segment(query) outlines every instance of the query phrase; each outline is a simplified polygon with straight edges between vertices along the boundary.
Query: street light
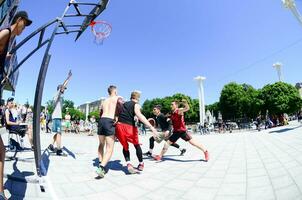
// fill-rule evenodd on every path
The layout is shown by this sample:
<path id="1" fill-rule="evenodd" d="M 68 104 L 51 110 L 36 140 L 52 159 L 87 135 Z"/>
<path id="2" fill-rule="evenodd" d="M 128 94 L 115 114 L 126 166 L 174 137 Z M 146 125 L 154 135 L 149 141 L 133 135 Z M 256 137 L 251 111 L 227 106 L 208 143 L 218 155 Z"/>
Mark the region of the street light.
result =
<path id="1" fill-rule="evenodd" d="M 194 78 L 195 82 L 196 80 L 198 84 L 199 103 L 200 120 L 200 123 L 203 127 L 205 120 L 205 105 L 204 94 L 204 90 L 203 81 L 207 78 L 200 76 L 198 76 Z"/>
<path id="2" fill-rule="evenodd" d="M 90 102 L 86 102 L 86 121 L 88 121 L 89 110 L 89 106 Z"/>
<path id="3" fill-rule="evenodd" d="M 277 63 L 273 64 L 273 68 L 275 68 L 277 72 L 278 76 L 279 83 L 280 82 L 282 82 L 282 78 L 283 80 L 281 70 L 282 64 L 278 62 Z"/>
<path id="4" fill-rule="evenodd" d="M 283 3 L 285 7 L 291 10 L 291 11 L 301 24 L 302 24 L 302 17 L 298 9 L 297 8 L 294 0 L 282 0 Z"/>

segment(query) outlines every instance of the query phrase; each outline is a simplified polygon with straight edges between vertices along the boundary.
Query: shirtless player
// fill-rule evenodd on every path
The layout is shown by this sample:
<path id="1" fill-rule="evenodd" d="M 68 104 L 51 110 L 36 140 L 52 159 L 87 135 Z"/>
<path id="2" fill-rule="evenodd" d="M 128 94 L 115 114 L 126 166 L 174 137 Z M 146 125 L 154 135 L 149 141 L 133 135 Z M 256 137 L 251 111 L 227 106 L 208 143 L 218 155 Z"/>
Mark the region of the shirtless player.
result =
<path id="1" fill-rule="evenodd" d="M 113 151 L 115 139 L 115 127 L 116 119 L 115 121 L 117 107 L 120 103 L 121 102 L 121 98 L 117 96 L 117 90 L 116 86 L 111 85 L 110 87 L 109 85 L 108 91 L 109 97 L 101 104 L 100 113 L 100 118 L 98 126 L 98 130 L 99 144 L 98 151 L 99 163 L 100 163 L 99 167 L 96 171 L 99 177 L 103 178 L 105 175 L 105 167 L 111 158 Z M 104 147 L 106 143 L 106 151 L 104 155 Z"/>

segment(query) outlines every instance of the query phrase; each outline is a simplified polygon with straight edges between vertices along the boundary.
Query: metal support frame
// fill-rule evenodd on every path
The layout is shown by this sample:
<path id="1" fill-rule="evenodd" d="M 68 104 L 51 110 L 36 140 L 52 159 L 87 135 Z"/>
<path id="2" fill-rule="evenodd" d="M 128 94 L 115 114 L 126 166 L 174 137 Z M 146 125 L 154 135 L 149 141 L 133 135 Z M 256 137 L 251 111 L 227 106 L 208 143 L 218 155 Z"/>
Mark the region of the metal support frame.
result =
<path id="1" fill-rule="evenodd" d="M 41 157 L 40 130 L 40 120 L 41 105 L 43 93 L 44 85 L 51 56 L 49 52 L 56 35 L 74 33 L 79 33 L 76 37 L 77 40 L 89 25 L 90 21 L 93 20 L 102 13 L 105 9 L 109 1 L 110 0 L 100 0 L 99 3 L 85 3 L 75 2 L 74 0 L 70 0 L 63 13 L 59 19 L 59 17 L 47 23 L 39 28 L 33 32 L 18 44 L 14 49 L 10 51 L 11 54 L 15 53 L 19 49 L 26 43 L 30 41 L 33 37 L 39 34 L 39 38 L 38 42 L 37 47 L 32 50 L 28 55 L 24 57 L 14 70 L 10 72 L 7 72 L 7 77 L 9 77 L 15 73 L 32 55 L 45 45 L 47 45 L 40 68 L 38 79 L 36 85 L 35 97 L 34 101 L 33 124 L 33 134 L 34 152 L 37 174 L 40 178 L 47 173 L 42 170 L 44 169 Z M 73 24 L 71 25 L 65 24 L 63 20 L 66 17 L 85 17 L 84 22 L 80 25 Z M 90 6 L 94 6 L 94 7 L 89 14 L 85 14 L 81 13 L 80 9 L 80 5 Z M 54 29 L 50 37 L 50 38 L 44 40 L 44 35 L 47 28 L 52 25 L 54 25 Z M 76 14 L 66 14 L 71 6 L 75 7 Z M 70 30 L 68 29 L 73 27 L 79 27 L 79 30 Z M 63 28 L 64 32 L 58 32 L 58 28 Z"/>

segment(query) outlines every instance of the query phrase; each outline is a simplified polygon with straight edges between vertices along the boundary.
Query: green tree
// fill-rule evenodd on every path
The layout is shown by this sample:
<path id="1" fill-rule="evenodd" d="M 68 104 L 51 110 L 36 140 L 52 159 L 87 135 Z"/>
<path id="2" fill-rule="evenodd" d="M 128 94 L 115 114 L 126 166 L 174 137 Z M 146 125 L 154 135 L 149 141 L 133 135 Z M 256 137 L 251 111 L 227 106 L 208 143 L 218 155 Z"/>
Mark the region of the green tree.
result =
<path id="1" fill-rule="evenodd" d="M 97 109 L 97 111 L 90 112 L 88 116 L 90 119 L 91 116 L 95 116 L 97 122 L 98 121 L 100 117 L 100 113 Z"/>
<path id="2" fill-rule="evenodd" d="M 85 118 L 85 114 L 83 113 L 79 110 L 75 108 L 71 108 L 69 109 L 68 110 L 68 111 L 70 114 L 72 120 L 80 120 L 80 119 L 84 120 Z"/>
<path id="3" fill-rule="evenodd" d="M 295 113 L 296 112 L 300 109 L 302 105 L 302 101 L 298 91 L 295 87 L 287 83 L 281 82 L 275 82 L 277 83 L 265 85 L 260 93 L 260 97 L 263 102 L 262 110 L 268 110 L 270 114 L 274 114 L 279 115 L 284 113 L 291 114 Z"/>
<path id="4" fill-rule="evenodd" d="M 212 113 L 213 111 L 213 114 L 217 120 L 218 116 L 219 110 L 220 109 L 219 104 L 219 102 L 215 102 L 215 103 L 208 105 L 205 106 L 205 110 L 207 111 L 208 110 Z"/>
<path id="5" fill-rule="evenodd" d="M 52 114 L 54 110 L 54 105 L 55 107 L 54 102 L 54 100 L 49 100 L 48 102 L 47 100 L 46 107 L 47 109 L 50 114 Z"/>
<path id="6" fill-rule="evenodd" d="M 219 104 L 222 116 L 223 116 L 224 120 L 232 120 L 240 118 L 242 118 L 243 114 L 242 110 L 243 110 L 242 106 L 243 106 L 244 97 L 245 93 L 243 86 L 234 82 L 231 82 L 223 87 L 220 98 Z"/>
<path id="7" fill-rule="evenodd" d="M 258 116 L 262 106 L 263 105 L 263 101 L 259 98 L 260 92 L 260 90 L 257 90 L 250 85 L 246 84 L 242 84 L 242 86 L 244 90 L 245 93 L 241 100 L 242 100 L 242 104 L 241 106 L 242 112 L 245 118 L 254 119 Z"/>
<path id="8" fill-rule="evenodd" d="M 65 114 L 68 108 L 68 112 L 69 110 L 70 109 L 74 108 L 74 102 L 70 100 L 65 100 L 64 98 L 63 103 L 62 113 L 63 112 Z"/>
<path id="9" fill-rule="evenodd" d="M 144 115 L 148 118 L 153 117 L 153 113 L 152 111 L 154 106 L 156 105 L 160 105 L 162 106 L 162 110 L 160 111 L 165 114 L 170 112 L 171 110 L 171 102 L 175 100 L 180 101 L 184 99 L 186 99 L 190 107 L 190 110 L 185 114 L 185 118 L 187 122 L 197 122 L 199 119 L 199 106 L 197 98 L 192 100 L 189 96 L 179 93 L 176 94 L 172 96 L 168 96 L 163 98 L 157 98 L 145 101 L 142 106 L 142 111 Z"/>

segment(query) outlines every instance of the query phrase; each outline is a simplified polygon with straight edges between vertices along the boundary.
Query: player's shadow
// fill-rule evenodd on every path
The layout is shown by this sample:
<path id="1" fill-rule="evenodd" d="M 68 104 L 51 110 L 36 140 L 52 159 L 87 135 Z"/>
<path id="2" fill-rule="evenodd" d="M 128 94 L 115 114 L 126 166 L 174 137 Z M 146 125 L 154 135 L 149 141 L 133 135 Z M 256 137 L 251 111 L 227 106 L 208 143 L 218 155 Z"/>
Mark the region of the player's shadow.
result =
<path id="1" fill-rule="evenodd" d="M 302 127 L 302 125 L 299 125 L 299 126 L 291 128 L 286 128 L 274 131 L 270 131 L 269 133 L 286 133 L 286 132 L 294 130 Z"/>
<path id="2" fill-rule="evenodd" d="M 171 158 L 171 156 L 166 156 L 162 158 L 162 161 L 168 161 L 181 162 L 185 162 L 183 163 L 190 162 L 202 162 L 200 161 L 204 162 L 208 162 L 207 161 L 203 159 L 189 160 L 183 160 Z"/>
<path id="3" fill-rule="evenodd" d="M 17 163 L 19 161 L 16 161 L 15 163 L 14 161 L 13 168 L 14 170 L 12 174 L 8 175 L 7 176 L 7 180 L 5 183 L 4 188 L 8 190 L 11 195 L 12 196 L 8 199 L 24 199 L 27 187 L 27 184 L 26 177 L 31 176 L 35 175 L 33 174 L 35 173 L 27 171 L 23 171 L 21 172 L 17 167 Z"/>
<path id="4" fill-rule="evenodd" d="M 63 146 L 62 150 L 68 153 L 68 155 L 69 155 L 75 159 L 76 159 L 76 158 L 75 154 L 64 146 Z"/>
<path id="5" fill-rule="evenodd" d="M 121 164 L 121 160 L 117 160 L 113 161 L 109 161 L 106 167 L 106 172 L 107 174 L 110 170 L 117 171 L 122 171 L 122 172 L 126 174 L 124 175 L 129 175 L 129 173 L 126 166 L 124 166 Z M 95 167 L 99 167 L 99 159 L 97 158 L 96 157 L 93 161 L 93 166 Z"/>

